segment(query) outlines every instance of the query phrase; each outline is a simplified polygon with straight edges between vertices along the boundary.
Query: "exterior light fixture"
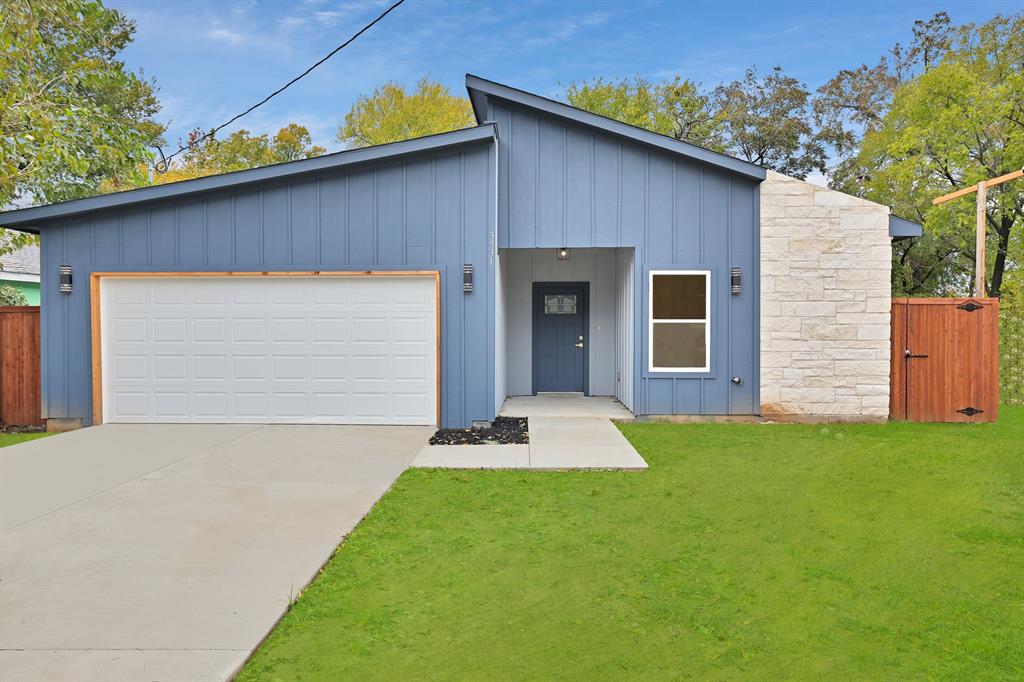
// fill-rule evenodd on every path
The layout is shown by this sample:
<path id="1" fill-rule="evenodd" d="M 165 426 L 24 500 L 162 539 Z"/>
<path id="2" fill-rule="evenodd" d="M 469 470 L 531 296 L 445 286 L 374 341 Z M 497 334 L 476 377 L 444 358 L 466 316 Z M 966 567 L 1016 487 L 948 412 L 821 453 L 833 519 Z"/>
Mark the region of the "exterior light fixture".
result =
<path id="1" fill-rule="evenodd" d="M 740 267 L 731 267 L 731 293 L 735 295 L 742 293 L 742 275 Z"/>
<path id="2" fill-rule="evenodd" d="M 561 261 L 566 261 L 570 259 L 570 254 L 569 250 L 565 247 L 560 247 L 557 252 L 557 259 Z"/>
<path id="3" fill-rule="evenodd" d="M 471 293 L 473 290 L 473 264 L 464 264 L 463 271 L 463 287 L 464 293 Z"/>
<path id="4" fill-rule="evenodd" d="M 72 270 L 71 266 L 65 265 L 61 265 L 59 268 L 59 291 L 63 294 L 70 294 L 72 291 Z"/>

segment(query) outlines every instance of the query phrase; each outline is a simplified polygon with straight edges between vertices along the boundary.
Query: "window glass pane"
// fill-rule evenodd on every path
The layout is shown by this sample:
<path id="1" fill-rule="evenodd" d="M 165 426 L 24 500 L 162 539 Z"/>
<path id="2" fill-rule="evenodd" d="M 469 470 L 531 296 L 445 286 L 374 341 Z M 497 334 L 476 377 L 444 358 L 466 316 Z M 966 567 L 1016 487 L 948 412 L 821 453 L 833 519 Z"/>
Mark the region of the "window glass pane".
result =
<path id="1" fill-rule="evenodd" d="M 653 275 L 653 311 L 654 319 L 705 319 L 706 311 L 706 279 L 703 274 L 691 275 L 657 275 Z"/>
<path id="2" fill-rule="evenodd" d="M 657 368 L 704 368 L 706 361 L 705 328 L 706 323 L 656 323 L 652 325 L 653 343 L 653 366 Z"/>
<path id="3" fill-rule="evenodd" d="M 545 314 L 576 314 L 576 295 L 544 295 L 544 310 Z"/>

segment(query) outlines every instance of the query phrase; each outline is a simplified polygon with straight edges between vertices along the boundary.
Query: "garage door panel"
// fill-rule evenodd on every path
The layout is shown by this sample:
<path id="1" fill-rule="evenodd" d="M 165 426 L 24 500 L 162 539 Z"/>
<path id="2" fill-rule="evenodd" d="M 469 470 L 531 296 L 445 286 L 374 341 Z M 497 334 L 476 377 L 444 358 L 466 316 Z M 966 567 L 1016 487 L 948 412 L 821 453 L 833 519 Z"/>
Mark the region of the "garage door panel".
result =
<path id="1" fill-rule="evenodd" d="M 436 420 L 436 280 L 432 277 L 323 277 L 207 277 L 105 278 L 101 283 L 101 327 L 105 421 L 411 424 L 433 424 Z"/>

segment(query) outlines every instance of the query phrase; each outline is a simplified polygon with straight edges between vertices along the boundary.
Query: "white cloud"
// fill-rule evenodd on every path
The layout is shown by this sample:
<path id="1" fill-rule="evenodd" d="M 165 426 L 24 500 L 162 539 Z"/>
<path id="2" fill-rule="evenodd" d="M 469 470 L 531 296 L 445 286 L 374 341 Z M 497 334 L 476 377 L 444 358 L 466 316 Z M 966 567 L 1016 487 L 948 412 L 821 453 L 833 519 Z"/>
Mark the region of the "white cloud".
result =
<path id="1" fill-rule="evenodd" d="M 207 37 L 212 40 L 236 46 L 240 44 L 244 41 L 244 35 L 223 28 L 211 29 L 207 34 Z"/>
<path id="2" fill-rule="evenodd" d="M 557 25 L 548 34 L 530 39 L 526 41 L 527 45 L 535 47 L 563 42 L 569 39 L 582 29 L 600 26 L 608 21 L 609 15 L 605 12 L 594 12 L 580 17 L 570 17 L 562 21 Z"/>

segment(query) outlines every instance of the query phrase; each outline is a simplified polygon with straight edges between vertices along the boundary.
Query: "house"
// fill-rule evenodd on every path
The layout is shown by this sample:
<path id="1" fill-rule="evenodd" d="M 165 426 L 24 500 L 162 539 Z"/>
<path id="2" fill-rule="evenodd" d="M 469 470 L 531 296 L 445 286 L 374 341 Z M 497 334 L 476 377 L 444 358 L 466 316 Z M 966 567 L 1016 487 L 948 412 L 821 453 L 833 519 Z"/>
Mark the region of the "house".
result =
<path id="1" fill-rule="evenodd" d="M 39 266 L 40 260 L 39 247 L 35 245 L 29 245 L 10 253 L 0 255 L 0 286 L 9 286 L 23 293 L 29 305 L 38 307 L 40 299 L 40 274 Z"/>
<path id="2" fill-rule="evenodd" d="M 43 285 L 43 413 L 53 428 L 110 422 L 247 422 L 436 424 L 459 427 L 493 419 L 506 397 L 553 391 L 615 397 L 636 415 L 721 415 L 794 414 L 812 418 L 884 419 L 888 413 L 890 239 L 919 234 L 919 226 L 891 217 L 889 208 L 767 171 L 758 166 L 471 75 L 466 83 L 478 123 L 474 128 L 272 166 L 0 214 L 0 225 L 41 233 Z"/>

